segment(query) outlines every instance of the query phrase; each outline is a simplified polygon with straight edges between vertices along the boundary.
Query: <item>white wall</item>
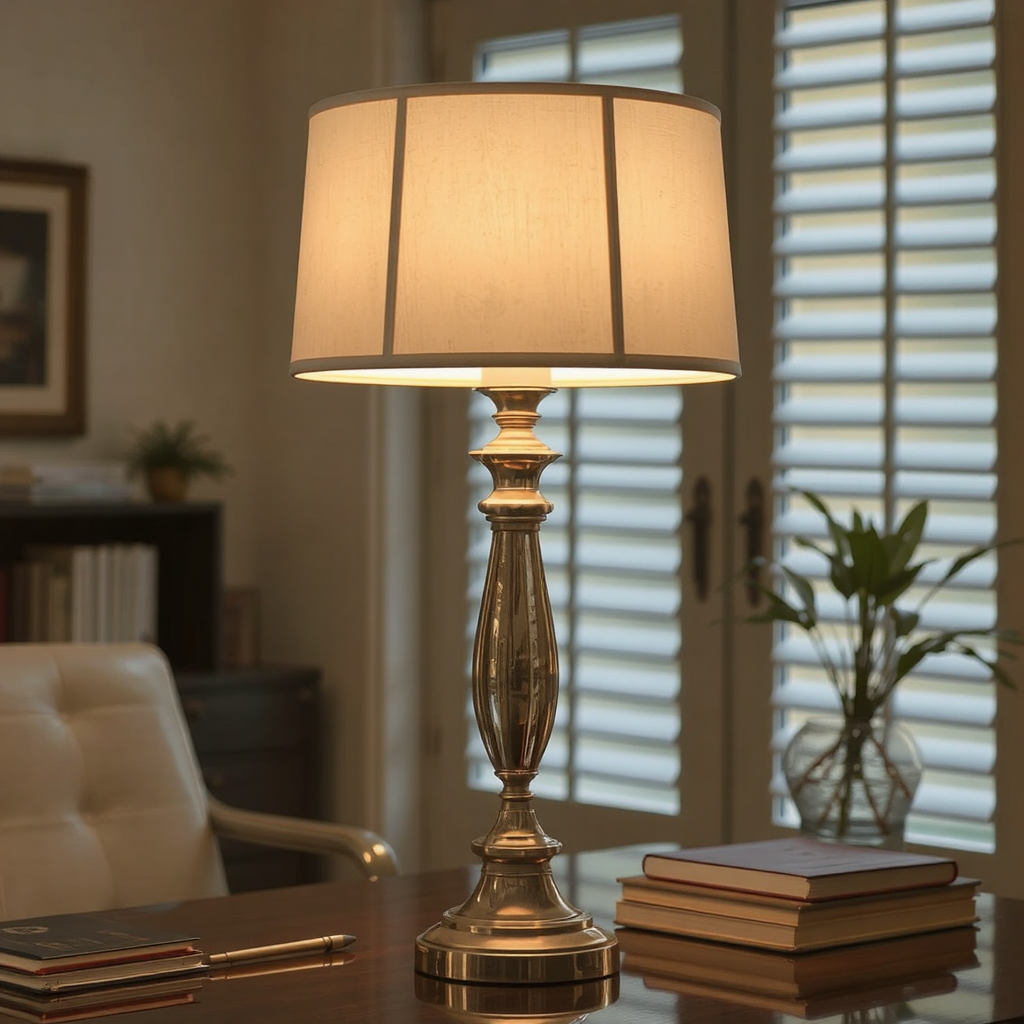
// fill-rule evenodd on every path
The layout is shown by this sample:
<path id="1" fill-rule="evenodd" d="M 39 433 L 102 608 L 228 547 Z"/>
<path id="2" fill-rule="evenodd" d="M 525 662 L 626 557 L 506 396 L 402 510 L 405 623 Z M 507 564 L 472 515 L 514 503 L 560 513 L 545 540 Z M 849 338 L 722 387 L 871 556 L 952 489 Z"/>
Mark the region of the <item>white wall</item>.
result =
<path id="1" fill-rule="evenodd" d="M 82 438 L 44 441 L 0 440 L 0 458 L 116 457 L 125 446 L 128 426 L 162 418 L 194 418 L 237 470 L 226 484 L 198 484 L 192 496 L 225 502 L 225 582 L 257 584 L 262 595 L 264 660 L 321 665 L 325 675 L 328 803 L 332 816 L 387 830 L 408 862 L 415 860 L 415 816 L 410 792 L 417 725 L 404 714 L 393 724 L 410 764 L 387 793 L 372 783 L 388 758 L 389 701 L 379 683 L 410 662 L 399 647 L 382 652 L 389 595 L 376 569 L 385 540 L 401 513 L 372 469 L 374 453 L 395 444 L 394 422 L 409 436 L 409 417 L 393 416 L 377 390 L 294 382 L 287 375 L 308 106 L 326 96 L 417 77 L 420 48 L 419 0 L 0 0 L 0 156 L 82 163 L 91 169 L 87 318 L 88 430 Z"/>

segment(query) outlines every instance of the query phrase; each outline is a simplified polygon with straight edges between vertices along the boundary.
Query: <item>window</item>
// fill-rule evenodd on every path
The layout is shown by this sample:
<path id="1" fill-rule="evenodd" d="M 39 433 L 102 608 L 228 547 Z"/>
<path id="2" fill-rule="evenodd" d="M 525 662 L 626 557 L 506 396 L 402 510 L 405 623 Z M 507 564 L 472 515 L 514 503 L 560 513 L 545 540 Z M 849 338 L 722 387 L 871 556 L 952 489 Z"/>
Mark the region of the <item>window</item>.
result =
<path id="1" fill-rule="evenodd" d="M 543 797 L 672 815 L 679 812 L 679 754 L 681 502 L 681 388 L 564 390 L 544 400 L 539 435 L 564 457 L 546 470 L 541 487 L 556 508 L 540 534 L 559 645 L 561 693 L 557 720 L 534 791 Z M 678 17 L 612 23 L 491 41 L 478 48 L 477 80 L 559 80 L 622 84 L 680 92 L 682 43 Z M 469 621 L 467 625 L 467 666 L 490 542 L 490 529 L 474 507 L 489 490 L 489 477 L 476 466 L 471 476 Z M 494 790 L 495 780 L 468 704 L 469 786 Z M 490 401 L 476 394 L 469 408 L 475 447 L 494 435 Z"/>
<path id="2" fill-rule="evenodd" d="M 815 571 L 815 558 L 790 546 L 789 538 L 819 529 L 821 519 L 789 489 L 818 491 L 838 510 L 855 505 L 889 528 L 918 500 L 929 500 L 928 554 L 939 559 L 994 539 L 996 524 L 996 296 L 994 0 L 855 0 L 811 6 L 790 4 L 776 33 L 776 343 L 775 470 L 779 504 L 774 526 L 780 553 L 802 571 Z M 995 688 L 974 663 L 954 654 L 931 658 L 896 691 L 892 712 L 912 729 L 927 768 L 906 830 L 909 840 L 978 851 L 994 850 Z M 782 630 L 774 652 L 778 750 L 807 715 L 837 706 L 800 631 Z M 976 563 L 931 606 L 931 627 L 945 622 L 989 627 L 995 624 L 995 556 Z M 796 821 L 780 776 L 776 779 L 777 821 Z"/>
<path id="3" fill-rule="evenodd" d="M 558 729 L 538 779 L 544 827 L 573 849 L 664 839 L 694 845 L 765 838 L 795 825 L 772 760 L 805 715 L 828 708 L 833 696 L 801 638 L 744 621 L 755 609 L 744 587 L 722 588 L 739 573 L 755 540 L 747 497 L 755 480 L 767 495 L 768 545 L 786 557 L 804 556 L 788 542 L 820 521 L 791 491 L 819 490 L 839 512 L 855 504 L 885 522 L 922 497 L 930 501 L 928 553 L 939 558 L 982 542 L 1024 536 L 1023 407 L 1015 393 L 1023 374 L 1024 146 L 1014 128 L 1024 123 L 1024 7 L 1014 0 L 522 0 L 433 0 L 439 76 L 456 82 L 516 61 L 534 64 L 533 77 L 582 75 L 581 44 L 593 34 L 608 42 L 626 25 L 642 40 L 646 25 L 676 26 L 675 56 L 689 90 L 722 108 L 743 378 L 731 385 L 664 395 L 615 393 L 560 393 L 541 405 L 540 437 L 567 455 L 544 474 L 543 487 L 556 509 L 541 532 L 562 645 L 564 691 Z M 910 841 L 955 855 L 962 869 L 996 891 L 1024 894 L 1018 867 L 1024 854 L 1024 701 L 952 658 L 934 658 L 899 686 L 894 711 L 915 733 L 927 765 L 907 831 Z M 458 501 L 458 517 L 436 512 L 448 565 L 469 549 L 478 581 L 451 574 L 449 599 L 437 615 L 432 723 L 438 734 L 434 766 L 461 795 L 437 813 L 437 863 L 462 863 L 464 843 L 449 853 L 448 834 L 464 835 L 493 811 L 490 769 L 478 748 L 472 788 L 467 786 L 465 692 L 449 681 L 464 669 L 489 535 L 474 505 Z M 930 606 L 936 620 L 1024 626 L 1024 544 L 1003 549 Z M 708 601 L 698 601 L 689 511 L 702 476 L 711 492 Z M 443 405 L 446 494 L 465 485 L 465 398 Z M 637 625 L 657 630 L 665 661 L 654 667 L 629 647 L 590 651 L 592 640 L 615 642 Z M 641 525 L 628 565 L 645 570 L 633 581 L 595 560 L 626 540 L 608 526 Z M 644 464 L 598 451 L 644 425 Z M 474 442 L 494 435 L 489 410 L 478 406 Z M 633 774 L 606 771 L 612 749 L 625 758 Z M 662 814 L 622 809 L 648 799 Z M 1022 653 L 1008 668 L 1021 682 Z M 671 62 L 650 58 L 648 73 Z"/>

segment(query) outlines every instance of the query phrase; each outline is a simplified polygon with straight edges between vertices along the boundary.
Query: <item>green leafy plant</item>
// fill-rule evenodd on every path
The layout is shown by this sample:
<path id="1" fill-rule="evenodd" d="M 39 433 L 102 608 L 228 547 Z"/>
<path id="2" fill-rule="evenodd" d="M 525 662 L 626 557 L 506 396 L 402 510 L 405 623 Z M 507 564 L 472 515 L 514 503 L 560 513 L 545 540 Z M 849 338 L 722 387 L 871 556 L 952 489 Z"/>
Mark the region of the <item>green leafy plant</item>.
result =
<path id="1" fill-rule="evenodd" d="M 802 490 L 803 498 L 826 519 L 830 546 L 805 538 L 795 538 L 796 545 L 815 551 L 828 563 L 828 582 L 844 602 L 847 643 L 838 645 L 829 639 L 819 613 L 813 580 L 783 564 L 776 566 L 789 587 L 786 597 L 765 585 L 759 587 L 768 599 L 768 608 L 747 621 L 783 622 L 795 625 L 807 634 L 823 667 L 839 696 L 845 718 L 866 723 L 887 702 L 898 683 L 933 653 L 956 652 L 983 665 L 997 682 L 1014 688 L 1014 683 L 997 658 L 1013 656 L 1000 647 L 993 654 L 977 646 L 982 637 L 997 642 L 1020 642 L 1021 636 L 1015 631 L 987 628 L 934 629 L 922 625 L 925 606 L 969 565 L 1002 545 L 979 546 L 959 555 L 927 586 L 921 581 L 925 568 L 939 560 L 917 557 L 929 513 L 925 500 L 913 506 L 892 533 L 882 533 L 858 511 L 853 510 L 850 527 L 840 523 L 819 495 Z"/>
<path id="2" fill-rule="evenodd" d="M 188 479 L 205 476 L 215 479 L 221 479 L 232 472 L 222 455 L 210 446 L 209 438 L 197 432 L 196 424 L 192 421 L 182 421 L 172 424 L 159 420 L 142 429 L 135 430 L 128 454 L 129 472 L 134 475 L 150 469 L 165 468 L 177 469 Z"/>
<path id="3" fill-rule="evenodd" d="M 1000 684 L 1015 686 L 998 659 L 1012 657 L 1000 644 L 1021 641 L 1018 632 L 993 628 L 936 628 L 925 624 L 925 607 L 969 565 L 1001 545 L 978 546 L 948 561 L 918 556 L 928 516 L 927 501 L 914 505 L 891 533 L 881 532 L 857 510 L 852 511 L 849 527 L 839 522 L 820 496 L 802 490 L 803 498 L 826 520 L 828 544 L 799 537 L 794 542 L 824 559 L 828 583 L 842 601 L 842 614 L 825 620 L 820 613 L 814 579 L 781 562 L 775 568 L 786 585 L 782 593 L 767 585 L 755 584 L 768 600 L 767 608 L 747 621 L 788 623 L 805 631 L 841 703 L 843 723 L 827 740 L 819 736 L 812 747 L 790 745 L 782 761 L 805 831 L 842 840 L 867 827 L 884 844 L 902 836 L 902 823 L 919 777 L 918 766 L 910 783 L 889 743 L 899 743 L 886 726 L 877 732 L 871 723 L 901 681 L 931 655 L 951 651 L 981 664 Z"/>

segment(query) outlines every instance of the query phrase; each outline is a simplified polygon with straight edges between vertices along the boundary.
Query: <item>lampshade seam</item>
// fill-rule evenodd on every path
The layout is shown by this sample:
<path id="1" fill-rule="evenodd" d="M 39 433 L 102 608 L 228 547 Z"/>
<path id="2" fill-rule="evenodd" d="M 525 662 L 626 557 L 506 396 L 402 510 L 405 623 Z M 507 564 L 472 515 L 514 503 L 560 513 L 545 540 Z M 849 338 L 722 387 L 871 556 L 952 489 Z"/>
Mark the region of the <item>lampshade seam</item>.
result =
<path id="1" fill-rule="evenodd" d="M 608 229 L 610 305 L 613 349 L 616 362 L 623 362 L 625 355 L 622 284 L 622 273 L 617 182 L 614 110 L 614 98 L 608 94 L 601 98 L 604 143 L 606 202 Z"/>
<path id="2" fill-rule="evenodd" d="M 399 251 L 404 173 L 407 115 L 407 96 L 397 96 L 396 102 L 391 202 L 382 347 L 382 355 L 386 357 L 393 355 L 395 326 L 397 277 Z"/>

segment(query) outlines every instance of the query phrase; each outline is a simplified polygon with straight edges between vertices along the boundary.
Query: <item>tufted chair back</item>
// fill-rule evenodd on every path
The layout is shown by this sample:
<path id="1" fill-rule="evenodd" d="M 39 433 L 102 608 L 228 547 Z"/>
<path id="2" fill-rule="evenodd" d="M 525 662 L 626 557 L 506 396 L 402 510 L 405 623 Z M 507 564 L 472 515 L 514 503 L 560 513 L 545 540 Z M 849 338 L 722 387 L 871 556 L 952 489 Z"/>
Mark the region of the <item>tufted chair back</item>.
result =
<path id="1" fill-rule="evenodd" d="M 0 919 L 84 911 L 224 894 L 227 890 L 219 849 L 208 821 L 206 795 L 171 673 L 159 649 L 143 644 L 0 644 Z"/>

